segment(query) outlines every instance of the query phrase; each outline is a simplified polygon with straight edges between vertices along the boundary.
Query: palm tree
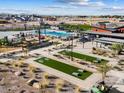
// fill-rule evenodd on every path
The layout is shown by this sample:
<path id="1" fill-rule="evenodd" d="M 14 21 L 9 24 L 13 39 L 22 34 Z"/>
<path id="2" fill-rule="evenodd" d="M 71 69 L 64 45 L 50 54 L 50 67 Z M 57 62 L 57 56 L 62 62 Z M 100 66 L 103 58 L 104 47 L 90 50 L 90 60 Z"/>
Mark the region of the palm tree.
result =
<path id="1" fill-rule="evenodd" d="M 45 24 L 42 18 L 39 23 L 40 25 L 38 29 L 38 35 L 39 39 L 38 37 L 39 41 L 39 45 L 40 44 L 40 40 L 41 38 L 40 39 L 41 33 L 41 29 L 44 29 L 46 35 L 46 29 L 49 28 L 50 25 L 49 24 Z"/>
<path id="2" fill-rule="evenodd" d="M 38 37 L 39 43 L 40 45 L 40 39 L 41 33 L 40 29 L 41 31 L 41 25 L 42 27 L 43 20 L 40 20 L 38 30 Z"/>
<path id="3" fill-rule="evenodd" d="M 44 24 L 43 28 L 45 32 L 45 36 L 46 34 L 46 29 L 50 28 L 50 25 L 46 23 L 47 24 Z"/>

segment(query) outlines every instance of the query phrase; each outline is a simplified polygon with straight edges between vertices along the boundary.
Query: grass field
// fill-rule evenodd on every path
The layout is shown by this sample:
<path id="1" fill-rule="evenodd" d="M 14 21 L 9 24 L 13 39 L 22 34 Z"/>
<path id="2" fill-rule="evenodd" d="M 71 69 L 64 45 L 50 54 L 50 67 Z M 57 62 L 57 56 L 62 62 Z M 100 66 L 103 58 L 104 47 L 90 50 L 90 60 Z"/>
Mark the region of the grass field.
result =
<path id="1" fill-rule="evenodd" d="M 84 54 L 76 53 L 78 52 L 73 52 L 65 50 L 62 51 L 58 53 L 68 56 L 73 56 L 75 58 L 81 59 L 85 61 L 88 61 L 94 63 L 100 64 L 100 65 L 105 64 L 109 61 L 102 59 L 101 58 L 100 62 L 94 62 L 99 59 L 98 58 L 90 56 Z"/>
<path id="2" fill-rule="evenodd" d="M 78 68 L 67 64 L 51 59 L 47 58 L 43 57 L 45 58 L 41 58 L 35 61 L 39 63 L 47 66 L 55 69 L 65 73 L 73 76 L 83 80 L 89 77 L 92 73 L 88 71 L 83 70 L 85 71 L 81 72 L 77 71 L 80 69 Z M 71 74 L 74 72 L 81 74 L 79 75 L 81 76 L 75 76 Z"/>

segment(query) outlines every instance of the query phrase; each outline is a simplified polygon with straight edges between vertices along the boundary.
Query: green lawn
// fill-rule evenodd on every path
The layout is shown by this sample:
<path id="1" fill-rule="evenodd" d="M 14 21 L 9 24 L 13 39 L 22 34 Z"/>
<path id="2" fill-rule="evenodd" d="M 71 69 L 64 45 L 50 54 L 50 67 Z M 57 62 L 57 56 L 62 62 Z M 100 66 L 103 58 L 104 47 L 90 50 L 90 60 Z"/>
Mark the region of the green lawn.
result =
<path id="1" fill-rule="evenodd" d="M 84 60 L 85 61 L 87 61 L 95 63 L 102 65 L 102 64 L 106 64 L 108 61 L 103 59 L 102 58 L 100 62 L 94 62 L 99 59 L 98 58 L 90 56 L 84 54 L 76 53 L 78 52 L 73 52 L 65 50 L 62 51 L 58 53 L 68 56 L 72 56 L 73 54 L 73 57 Z"/>
<path id="2" fill-rule="evenodd" d="M 47 58 L 43 57 L 45 58 L 41 58 L 35 61 L 39 63 L 47 66 L 55 69 L 70 75 L 74 76 L 75 75 L 72 75 L 73 72 L 77 72 L 80 73 L 81 76 L 75 76 L 76 77 L 83 80 L 89 77 L 92 73 L 88 71 L 85 70 L 84 72 L 79 72 L 79 70 L 78 72 L 79 68 L 66 64 L 52 59 Z"/>

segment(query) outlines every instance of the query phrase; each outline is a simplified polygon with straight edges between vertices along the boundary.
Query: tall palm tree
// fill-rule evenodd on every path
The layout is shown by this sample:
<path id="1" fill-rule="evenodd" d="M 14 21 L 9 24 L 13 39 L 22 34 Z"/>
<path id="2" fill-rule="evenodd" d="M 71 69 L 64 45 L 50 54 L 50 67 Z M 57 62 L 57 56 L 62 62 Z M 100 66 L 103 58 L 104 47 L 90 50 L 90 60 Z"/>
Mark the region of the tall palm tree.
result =
<path id="1" fill-rule="evenodd" d="M 50 25 L 46 23 L 45 25 L 45 22 L 43 28 L 45 32 L 45 36 L 46 34 L 46 29 L 49 29 L 50 27 Z"/>
<path id="2" fill-rule="evenodd" d="M 40 35 L 41 37 L 40 27 L 38 30 L 38 35 L 39 43 L 40 45 L 40 38 L 41 40 Z"/>
<path id="3" fill-rule="evenodd" d="M 40 23 L 39 29 L 38 27 L 38 31 L 39 43 L 40 45 L 40 39 L 41 41 L 40 35 L 41 37 L 41 29 L 43 29 L 45 33 L 46 36 L 46 29 L 50 28 L 50 25 L 49 24 L 45 24 L 43 20 L 40 20 L 39 24 Z"/>

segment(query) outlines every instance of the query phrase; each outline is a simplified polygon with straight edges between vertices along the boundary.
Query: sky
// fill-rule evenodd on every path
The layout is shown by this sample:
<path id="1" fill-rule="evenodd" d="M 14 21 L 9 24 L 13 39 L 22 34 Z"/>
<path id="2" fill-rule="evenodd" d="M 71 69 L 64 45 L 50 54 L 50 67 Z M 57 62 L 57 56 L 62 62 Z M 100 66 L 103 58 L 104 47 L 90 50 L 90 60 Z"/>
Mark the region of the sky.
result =
<path id="1" fill-rule="evenodd" d="M 124 5 L 124 0 L 0 0 L 0 13 L 9 13 L 16 14 L 20 13 L 33 14 L 50 15 L 124 15 L 124 8 L 123 3 Z"/>

